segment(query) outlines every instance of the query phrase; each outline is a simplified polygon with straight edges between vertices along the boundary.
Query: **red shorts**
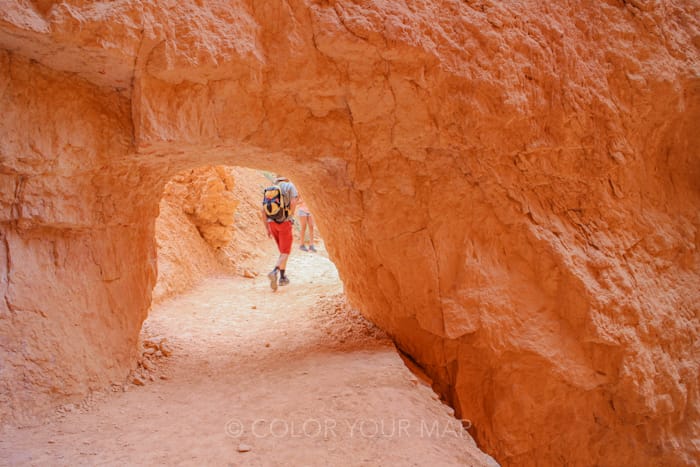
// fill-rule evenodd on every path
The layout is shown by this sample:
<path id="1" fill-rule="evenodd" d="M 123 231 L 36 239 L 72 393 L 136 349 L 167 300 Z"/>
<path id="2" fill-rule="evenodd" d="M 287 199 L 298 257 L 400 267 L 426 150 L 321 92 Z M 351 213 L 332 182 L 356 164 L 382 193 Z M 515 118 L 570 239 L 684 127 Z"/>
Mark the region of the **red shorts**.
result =
<path id="1" fill-rule="evenodd" d="M 286 221 L 279 224 L 275 222 L 268 222 L 268 224 L 270 231 L 276 242 L 280 253 L 285 254 L 289 254 L 291 250 L 293 240 L 292 225 L 291 221 Z"/>

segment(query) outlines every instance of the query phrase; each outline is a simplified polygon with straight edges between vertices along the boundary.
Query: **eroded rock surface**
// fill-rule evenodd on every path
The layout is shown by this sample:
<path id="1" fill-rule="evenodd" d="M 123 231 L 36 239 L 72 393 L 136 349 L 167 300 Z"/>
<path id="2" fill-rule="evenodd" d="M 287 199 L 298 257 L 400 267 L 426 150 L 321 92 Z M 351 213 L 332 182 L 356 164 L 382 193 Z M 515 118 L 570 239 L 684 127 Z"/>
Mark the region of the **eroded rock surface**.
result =
<path id="1" fill-rule="evenodd" d="M 250 275 L 261 252 L 261 247 L 267 239 L 259 218 L 261 187 L 270 182 L 259 171 L 237 167 L 215 166 L 204 166 L 176 174 L 165 186 L 159 206 L 159 214 L 156 220 L 156 236 L 158 267 L 157 281 L 153 291 L 153 301 L 157 302 L 188 290 L 208 276 L 224 273 Z"/>
<path id="2" fill-rule="evenodd" d="M 687 465 L 697 463 L 699 428 L 700 294 L 700 132 L 699 6 L 692 1 L 567 4 L 434 1 L 425 3 L 329 1 L 257 2 L 75 2 L 6 2 L 0 14 L 0 104 L 4 116 L 0 129 L 0 294 L 0 414 L 14 418 L 28 407 L 40 408 L 123 376 L 135 357 L 137 332 L 146 314 L 155 277 L 153 225 L 163 184 L 178 171 L 203 165 L 232 164 L 286 172 L 305 193 L 352 301 L 427 370 L 444 396 L 471 422 L 479 446 L 505 464 Z"/>
<path id="3" fill-rule="evenodd" d="M 159 214 L 156 224 L 156 235 L 158 262 L 158 277 L 153 294 L 154 301 L 161 300 L 174 294 L 183 292 L 208 275 L 233 269 L 232 261 L 227 261 L 226 256 L 217 254 L 217 250 L 228 245 L 233 238 L 233 226 L 234 214 L 238 203 L 233 192 L 234 180 L 231 170 L 221 166 L 217 167 L 206 166 L 178 174 L 166 184 L 159 208 Z"/>

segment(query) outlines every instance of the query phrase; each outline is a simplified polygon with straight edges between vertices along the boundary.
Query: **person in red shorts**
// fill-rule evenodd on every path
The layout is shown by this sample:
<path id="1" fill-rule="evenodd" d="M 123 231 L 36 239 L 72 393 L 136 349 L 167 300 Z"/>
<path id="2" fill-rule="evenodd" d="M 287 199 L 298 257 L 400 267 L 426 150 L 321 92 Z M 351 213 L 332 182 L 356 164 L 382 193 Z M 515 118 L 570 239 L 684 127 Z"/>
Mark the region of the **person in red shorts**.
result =
<path id="1" fill-rule="evenodd" d="M 295 212 L 298 200 L 298 193 L 296 188 L 286 177 L 278 176 L 275 180 L 275 184 L 279 189 L 281 196 L 271 200 L 267 194 L 270 188 L 266 189 L 266 193 L 263 201 L 262 218 L 268 237 L 274 239 L 279 251 L 279 256 L 274 269 L 268 275 L 272 291 L 277 290 L 278 286 L 289 285 L 289 279 L 286 275 L 286 266 L 293 242 L 292 219 Z"/>

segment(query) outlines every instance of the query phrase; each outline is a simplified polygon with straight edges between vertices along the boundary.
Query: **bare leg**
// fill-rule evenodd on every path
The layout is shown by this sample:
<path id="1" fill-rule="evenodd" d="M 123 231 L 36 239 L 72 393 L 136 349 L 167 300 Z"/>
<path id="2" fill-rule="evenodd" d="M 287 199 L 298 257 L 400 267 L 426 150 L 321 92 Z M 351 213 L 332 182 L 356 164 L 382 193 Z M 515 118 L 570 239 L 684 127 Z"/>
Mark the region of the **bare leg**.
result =
<path id="1" fill-rule="evenodd" d="M 300 242 L 302 246 L 306 244 L 305 239 L 305 234 L 307 226 L 307 221 L 308 217 L 306 216 L 299 216 L 301 230 L 300 231 Z"/>
<path id="2" fill-rule="evenodd" d="M 285 270 L 286 268 L 287 261 L 289 257 L 289 254 L 280 254 L 277 263 L 276 262 L 276 267 L 282 270 Z"/>
<path id="3" fill-rule="evenodd" d="M 310 215 L 306 218 L 308 219 L 308 224 L 310 240 L 310 245 L 314 246 L 314 224 L 313 217 L 314 216 Z"/>

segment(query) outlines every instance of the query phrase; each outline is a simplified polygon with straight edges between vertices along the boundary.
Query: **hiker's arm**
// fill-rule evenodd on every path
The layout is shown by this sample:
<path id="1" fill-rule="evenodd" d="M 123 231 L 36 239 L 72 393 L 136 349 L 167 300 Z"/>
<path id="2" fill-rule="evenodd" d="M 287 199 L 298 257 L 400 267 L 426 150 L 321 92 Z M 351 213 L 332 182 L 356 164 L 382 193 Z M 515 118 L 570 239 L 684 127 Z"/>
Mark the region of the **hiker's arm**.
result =
<path id="1" fill-rule="evenodd" d="M 299 198 L 297 197 L 295 197 L 291 199 L 290 206 L 290 213 L 292 216 L 296 214 L 295 213 Z"/>
<path id="2" fill-rule="evenodd" d="M 264 225 L 265 230 L 267 233 L 268 238 L 271 237 L 271 233 L 270 229 L 269 224 L 267 221 L 267 216 L 263 208 L 260 212 L 262 221 Z"/>

